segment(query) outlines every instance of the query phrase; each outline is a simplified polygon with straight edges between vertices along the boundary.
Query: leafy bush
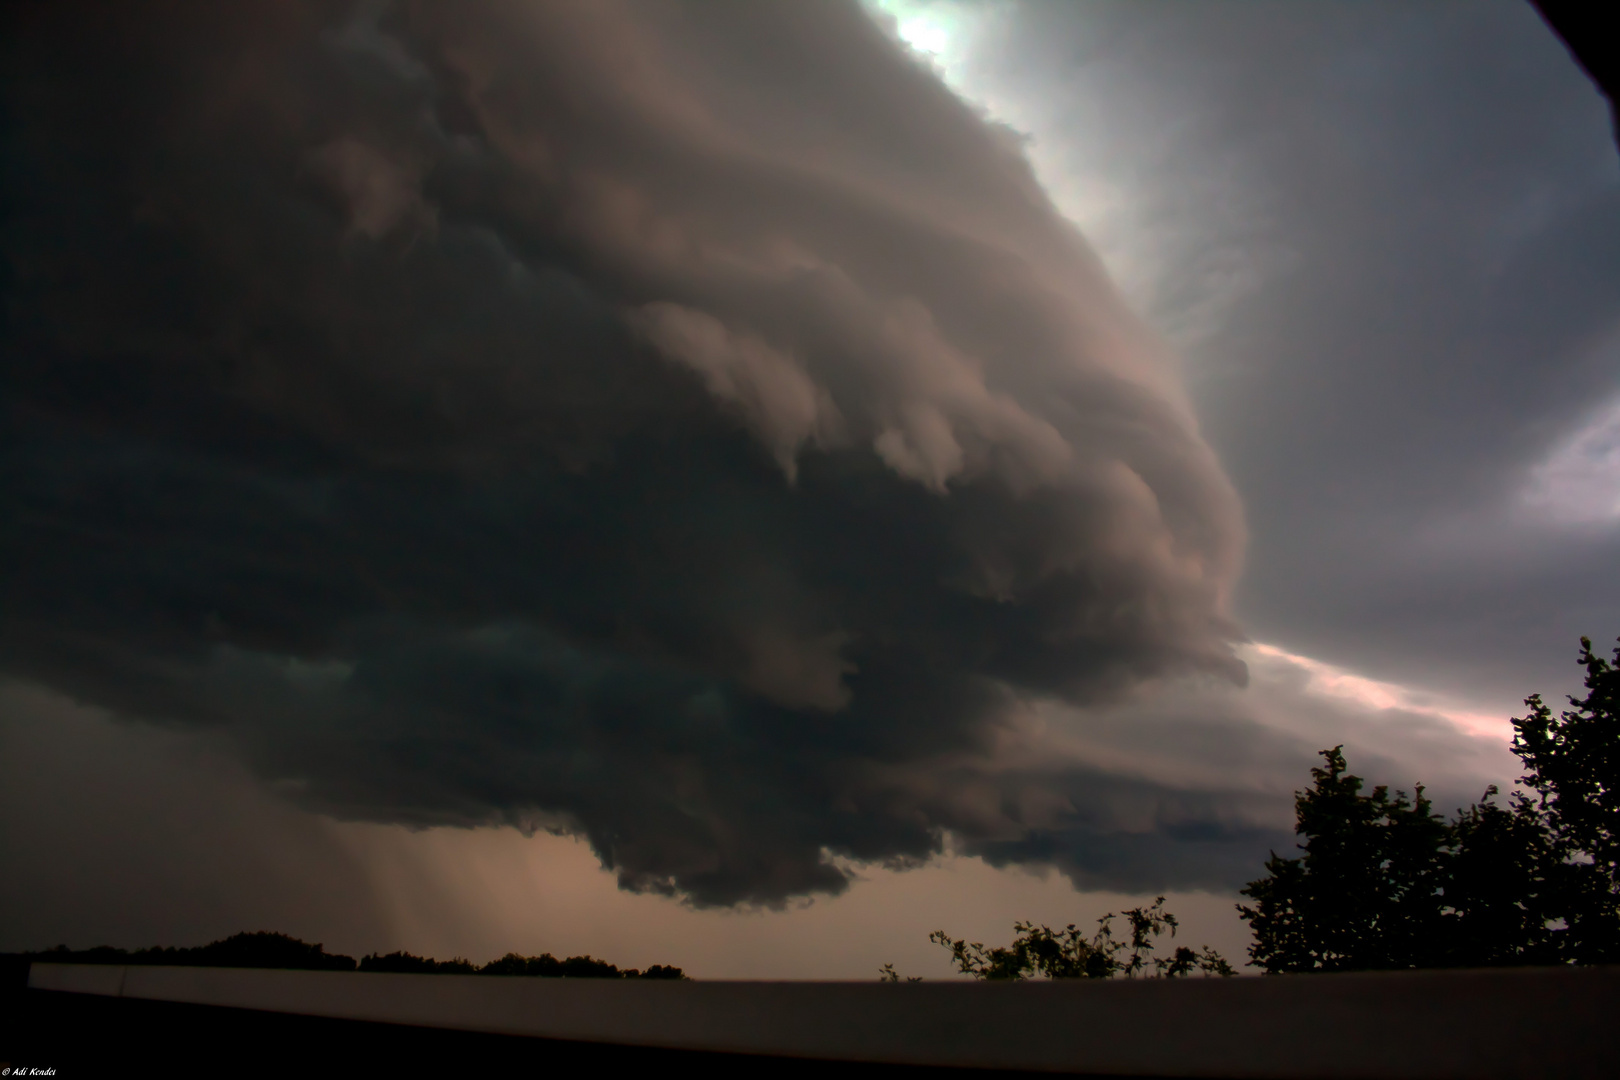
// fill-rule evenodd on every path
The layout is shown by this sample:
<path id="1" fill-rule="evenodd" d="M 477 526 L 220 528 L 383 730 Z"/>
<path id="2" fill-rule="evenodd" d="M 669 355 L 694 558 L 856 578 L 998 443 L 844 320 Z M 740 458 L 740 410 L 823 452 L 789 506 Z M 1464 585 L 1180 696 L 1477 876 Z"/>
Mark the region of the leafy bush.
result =
<path id="1" fill-rule="evenodd" d="M 1133 977 L 1179 977 L 1194 974 L 1230 976 L 1236 972 L 1218 952 L 1207 946 L 1197 952 L 1185 946 L 1176 947 L 1169 957 L 1154 957 L 1155 940 L 1166 932 L 1173 938 L 1179 926 L 1175 916 L 1164 910 L 1165 897 L 1158 897 L 1151 906 L 1132 908 L 1119 915 L 1110 912 L 1098 919 L 1098 928 L 1089 938 L 1072 923 L 1060 931 L 1027 922 L 1015 922 L 1016 939 L 1006 947 L 986 947 L 981 943 L 952 938 L 943 930 L 932 933 L 929 939 L 947 949 L 960 972 L 985 980 L 1018 980 L 1038 975 L 1050 979 Z M 1114 919 L 1123 917 L 1129 930 L 1128 940 L 1114 935 Z M 891 965 L 885 965 L 884 979 L 898 981 Z"/>

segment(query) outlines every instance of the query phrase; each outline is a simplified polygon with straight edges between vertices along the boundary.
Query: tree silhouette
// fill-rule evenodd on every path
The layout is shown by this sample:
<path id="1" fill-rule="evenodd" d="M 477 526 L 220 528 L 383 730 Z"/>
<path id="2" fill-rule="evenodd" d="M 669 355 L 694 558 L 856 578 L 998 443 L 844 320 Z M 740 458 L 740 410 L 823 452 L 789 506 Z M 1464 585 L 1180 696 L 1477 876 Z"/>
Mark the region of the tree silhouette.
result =
<path id="1" fill-rule="evenodd" d="M 1016 938 L 1006 947 L 986 947 L 981 943 L 952 938 L 943 930 L 932 933 L 929 939 L 947 949 L 960 972 L 985 980 L 1020 980 L 1038 975 L 1050 979 L 1129 977 L 1182 977 L 1198 971 L 1206 975 L 1232 976 L 1236 972 L 1218 952 L 1207 946 L 1197 952 L 1185 946 L 1177 947 L 1168 958 L 1152 956 L 1156 939 L 1167 932 L 1173 938 L 1179 925 L 1174 915 L 1164 910 L 1165 897 L 1160 896 L 1151 906 L 1128 909 L 1120 915 L 1111 912 L 1098 919 L 1098 928 L 1089 938 L 1072 923 L 1061 931 L 1027 922 L 1014 923 Z M 1114 936 L 1114 919 L 1124 917 L 1129 930 L 1129 939 Z M 886 981 L 898 981 L 890 964 L 882 968 Z"/>
<path id="2" fill-rule="evenodd" d="M 1241 890 L 1254 904 L 1238 906 L 1256 936 L 1249 954 L 1267 973 L 1600 962 L 1620 960 L 1620 874 L 1616 874 L 1620 828 L 1620 673 L 1582 638 L 1580 662 L 1585 668 L 1587 694 L 1556 718 L 1537 694 L 1527 699 L 1528 715 L 1514 720 L 1514 749 L 1528 770 L 1521 779 L 1537 798 L 1517 792 L 1502 806 L 1495 786 L 1449 823 L 1435 813 L 1419 786 L 1411 799 L 1380 786 L 1364 795 L 1360 778 L 1350 774 L 1340 746 L 1322 753 L 1326 766 L 1312 769 L 1313 786 L 1296 797 L 1297 833 L 1305 838 L 1297 859 L 1270 855 L 1265 876 Z"/>
<path id="3" fill-rule="evenodd" d="M 597 978 L 638 977 L 639 971 L 622 971 L 613 964 L 585 955 L 559 960 L 549 953 L 536 957 L 524 957 L 514 953 L 509 953 L 499 959 L 491 962 L 478 970 L 478 974 L 506 976 Z"/>
<path id="4" fill-rule="evenodd" d="M 1307 837 L 1302 859 L 1283 859 L 1273 853 L 1265 865 L 1270 877 L 1249 884 L 1242 892 L 1256 900 L 1255 908 L 1239 908 L 1257 936 L 1250 957 L 1269 970 L 1345 970 L 1433 966 L 1439 908 L 1431 900 L 1441 884 L 1447 828 L 1419 787 L 1412 800 L 1381 785 L 1362 795 L 1362 779 L 1348 773 L 1341 747 L 1321 752 L 1327 765 L 1311 770 L 1315 786 L 1297 796 L 1297 832 Z"/>
<path id="5" fill-rule="evenodd" d="M 1615 648 L 1613 663 L 1592 652 L 1590 641 L 1583 637 L 1578 661 L 1585 669 L 1585 698 L 1569 698 L 1570 708 L 1555 717 L 1537 694 L 1527 699 L 1528 716 L 1515 720 L 1514 750 L 1528 770 L 1521 779 L 1534 793 L 1554 851 L 1563 858 L 1555 881 L 1561 916 L 1567 925 L 1557 933 L 1560 951 L 1573 963 L 1620 963 L 1620 669 L 1620 647 Z"/>

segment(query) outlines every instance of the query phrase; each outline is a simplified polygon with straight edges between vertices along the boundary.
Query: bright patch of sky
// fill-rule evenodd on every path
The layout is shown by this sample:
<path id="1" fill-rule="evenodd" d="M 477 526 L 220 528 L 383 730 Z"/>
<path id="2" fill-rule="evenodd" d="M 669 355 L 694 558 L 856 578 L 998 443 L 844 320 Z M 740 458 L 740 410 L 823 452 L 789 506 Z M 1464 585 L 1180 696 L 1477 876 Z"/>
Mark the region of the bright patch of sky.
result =
<path id="1" fill-rule="evenodd" d="M 1253 643 L 1242 650 L 1251 666 L 1277 666 L 1294 669 L 1306 677 L 1305 690 L 1313 695 L 1341 700 L 1371 711 L 1399 711 L 1443 719 L 1472 734 L 1511 740 L 1513 733 L 1509 718 L 1472 710 L 1439 696 L 1394 683 L 1372 679 L 1334 665 L 1263 643 Z"/>
<path id="2" fill-rule="evenodd" d="M 1620 524 L 1620 397 L 1616 397 L 1595 412 L 1582 427 L 1556 447 L 1546 459 L 1531 471 L 1530 482 L 1524 493 L 1524 500 L 1530 509 L 1544 515 L 1557 524 L 1599 526 Z"/>
<path id="3" fill-rule="evenodd" d="M 1265 238 L 1264 190 L 1216 170 L 1193 177 L 1177 169 L 1178 184 L 1165 189 L 1147 176 L 1121 171 L 1107 146 L 1120 135 L 1109 129 L 1106 116 L 1072 106 L 1056 107 L 1018 88 L 984 42 L 993 40 L 1016 11 L 1006 0 L 865 0 L 876 21 L 887 26 L 959 96 L 989 118 L 1026 134 L 1026 152 L 1040 182 L 1061 212 L 1082 230 L 1131 302 L 1185 354 L 1218 330 L 1226 310 L 1288 261 L 1287 251 Z M 1513 734 L 1507 720 L 1410 687 L 1376 680 L 1267 643 L 1245 648 L 1250 664 L 1296 669 L 1307 676 L 1306 692 L 1376 711 L 1396 710 L 1444 719 L 1473 734 L 1508 739 Z M 1538 470 L 1537 488 L 1555 507 L 1601 507 L 1605 520 L 1620 520 L 1620 403 L 1620 399 Z M 1136 143 L 1130 156 L 1142 174 L 1168 162 L 1173 147 Z M 1166 201 L 1186 209 L 1166 210 Z"/>
<path id="4" fill-rule="evenodd" d="M 985 4 L 969 7 L 947 0 L 867 0 L 867 6 L 880 23 L 888 23 L 907 45 L 936 63 L 952 89 L 964 96 L 970 96 L 962 84 L 965 64 L 971 44 L 974 30 L 988 18 L 998 17 L 1002 9 L 999 5 Z"/>
<path id="5" fill-rule="evenodd" d="M 1104 176 L 1078 167 L 1067 141 L 1037 109 L 1003 86 L 993 64 L 985 62 L 979 46 L 1011 13 L 1008 4 L 993 2 L 969 5 L 953 0 L 869 0 L 869 6 L 882 20 L 891 20 L 895 32 L 919 57 L 927 61 L 953 91 L 992 120 L 1003 123 L 1029 136 L 1026 151 L 1039 179 L 1061 211 L 1083 229 L 1117 275 L 1133 262 L 1127 244 L 1117 237 L 1119 218 L 1128 209 L 1125 191 Z"/>
<path id="6" fill-rule="evenodd" d="M 1286 254 L 1266 243 L 1262 193 L 1254 183 L 1206 163 L 1196 177 L 1173 165 L 1176 131 L 1148 136 L 1109 109 L 1114 72 L 1091 65 L 1067 74 L 1063 94 L 1041 93 L 1027 69 L 998 42 L 1017 9 L 1005 0 L 865 0 L 877 21 L 887 26 L 959 96 L 987 117 L 1026 135 L 1026 157 L 1057 208 L 1081 229 L 1129 301 L 1185 355 L 1220 329 L 1227 308 L 1252 291 Z M 1178 174 L 1176 185 L 1153 184 L 1154 175 Z"/>

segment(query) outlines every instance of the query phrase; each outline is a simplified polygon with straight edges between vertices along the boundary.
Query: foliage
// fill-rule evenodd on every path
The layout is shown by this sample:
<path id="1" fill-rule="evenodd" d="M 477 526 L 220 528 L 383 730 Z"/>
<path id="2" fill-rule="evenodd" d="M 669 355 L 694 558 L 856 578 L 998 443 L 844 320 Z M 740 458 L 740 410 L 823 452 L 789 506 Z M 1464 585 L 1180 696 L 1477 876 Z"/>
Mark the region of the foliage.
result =
<path id="1" fill-rule="evenodd" d="M 463 958 L 457 957 L 447 961 L 440 961 L 400 951 L 387 954 L 370 954 L 360 959 L 359 970 L 365 972 L 378 972 L 424 974 L 475 974 L 478 970 L 477 966 Z"/>
<path id="2" fill-rule="evenodd" d="M 534 957 L 525 957 L 512 952 L 479 968 L 479 974 L 503 976 L 600 978 L 617 978 L 621 974 L 615 965 L 585 955 L 559 960 L 549 953 Z"/>
<path id="3" fill-rule="evenodd" d="M 1098 928 L 1089 938 L 1072 923 L 1062 930 L 1026 922 L 1015 923 L 1016 939 L 1006 947 L 986 947 L 982 943 L 953 939 L 943 930 L 932 933 L 929 939 L 947 949 L 960 972 L 989 980 L 1018 980 L 1038 975 L 1051 979 L 1130 977 L 1183 977 L 1196 971 L 1208 975 L 1232 976 L 1236 972 L 1220 954 L 1207 946 L 1197 952 L 1185 946 L 1177 947 L 1168 958 L 1152 956 L 1156 939 L 1166 932 L 1173 938 L 1179 926 L 1174 915 L 1164 910 L 1165 897 L 1160 896 L 1151 906 L 1132 908 L 1119 915 L 1110 912 L 1098 919 Z M 1124 917 L 1129 930 L 1129 940 L 1114 935 L 1114 919 Z M 892 966 L 885 965 L 886 972 L 892 975 Z"/>
<path id="4" fill-rule="evenodd" d="M 610 963 L 586 955 L 570 957 L 560 960 L 548 953 L 531 957 L 509 953 L 480 967 L 460 958 L 447 961 L 438 961 L 401 952 L 380 956 L 368 956 L 361 961 L 361 971 L 402 971 L 420 973 L 452 973 L 503 976 L 560 978 L 628 978 L 678 980 L 686 978 L 681 968 L 664 965 L 654 965 L 645 970 L 621 969 Z"/>
<path id="5" fill-rule="evenodd" d="M 668 965 L 659 965 L 655 964 L 642 971 L 637 975 L 635 969 L 631 969 L 625 973 L 625 977 L 638 977 L 642 979 L 665 980 L 686 980 L 683 970 L 679 967 Z"/>
<path id="6" fill-rule="evenodd" d="M 1273 853 L 1265 865 L 1270 877 L 1249 884 L 1242 892 L 1256 900 L 1256 908 L 1239 908 L 1257 936 L 1250 956 L 1268 970 L 1345 970 L 1433 966 L 1439 912 L 1431 898 L 1441 886 L 1443 870 L 1441 850 L 1448 832 L 1419 787 L 1412 800 L 1381 785 L 1362 795 L 1362 779 L 1348 773 L 1341 747 L 1322 752 L 1327 766 L 1313 769 L 1314 788 L 1298 794 L 1297 831 L 1308 838 L 1303 859 L 1283 859 Z"/>
<path id="7" fill-rule="evenodd" d="M 107 946 L 75 951 L 63 944 L 33 956 L 41 961 L 63 963 L 264 968 L 320 970 L 356 970 L 356 961 L 350 956 L 325 953 L 323 945 L 307 943 L 284 934 L 260 931 L 239 933 L 203 946 L 185 948 L 157 947 L 132 951 Z"/>
<path id="8" fill-rule="evenodd" d="M 479 968 L 463 958 L 439 961 L 402 952 L 367 956 L 360 962 L 360 970 L 424 973 L 471 974 L 503 976 L 567 978 L 628 978 L 678 980 L 686 978 L 681 968 L 664 965 L 653 965 L 645 970 L 621 969 L 610 963 L 585 955 L 560 960 L 548 953 L 533 957 L 510 953 Z"/>
<path id="9" fill-rule="evenodd" d="M 1528 771 L 1521 779 L 1537 798 L 1516 792 L 1501 806 L 1495 786 L 1450 822 L 1435 814 L 1420 785 L 1411 798 L 1381 786 L 1364 795 L 1360 778 L 1350 774 L 1341 747 L 1321 752 L 1326 765 L 1312 770 L 1313 787 L 1296 795 L 1297 833 L 1304 837 L 1303 855 L 1288 860 L 1272 853 L 1264 876 L 1241 891 L 1254 902 L 1238 908 L 1256 935 L 1249 954 L 1267 973 L 1601 962 L 1620 960 L 1620 877 L 1617 872 L 1617 834 L 1620 830 L 1620 673 L 1583 639 L 1580 661 L 1587 671 L 1585 696 L 1556 718 L 1537 695 L 1526 699 L 1529 715 L 1515 720 L 1515 749 Z"/>
<path id="10" fill-rule="evenodd" d="M 469 974 L 583 978 L 633 978 L 677 981 L 686 978 L 681 968 L 656 964 L 643 971 L 624 969 L 586 955 L 559 960 L 550 954 L 530 958 L 510 953 L 481 967 L 459 957 L 444 962 L 400 951 L 387 954 L 368 954 L 357 963 L 352 957 L 325 953 L 322 944 L 309 944 L 282 933 L 241 933 L 205 946 L 189 948 L 152 948 L 132 951 L 106 946 L 74 951 L 63 945 L 27 956 L 31 959 L 59 963 L 240 967 L 432 974 Z"/>
<path id="11" fill-rule="evenodd" d="M 1569 698 L 1570 707 L 1555 718 L 1537 694 L 1527 699 L 1528 716 L 1515 720 L 1515 750 L 1528 771 L 1520 780 L 1534 792 L 1554 850 L 1564 857 L 1558 883 L 1559 915 L 1566 923 L 1559 945 L 1568 960 L 1578 963 L 1620 963 L 1620 646 L 1613 651 L 1613 663 L 1593 653 L 1589 639 L 1582 638 L 1579 662 L 1585 670 L 1585 698 Z"/>

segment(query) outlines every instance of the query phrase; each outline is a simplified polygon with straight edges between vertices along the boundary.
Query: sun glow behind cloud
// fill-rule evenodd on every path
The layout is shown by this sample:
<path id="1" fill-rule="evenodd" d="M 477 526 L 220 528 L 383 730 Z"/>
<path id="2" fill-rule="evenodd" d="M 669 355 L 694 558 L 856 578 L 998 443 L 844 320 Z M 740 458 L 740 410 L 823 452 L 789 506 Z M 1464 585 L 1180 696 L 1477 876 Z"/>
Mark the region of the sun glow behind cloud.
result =
<path id="1" fill-rule="evenodd" d="M 935 57 L 943 55 L 949 43 L 949 34 L 945 27 L 923 17 L 915 17 L 899 22 L 899 31 L 901 38 L 914 48 Z"/>
<path id="2" fill-rule="evenodd" d="M 1039 110 L 1017 93 L 1009 93 L 986 64 L 978 62 L 984 40 L 997 36 L 1001 25 L 1009 16 L 1008 6 L 1002 3 L 966 4 L 953 0 L 868 0 L 868 7 L 882 23 L 889 23 L 900 40 L 930 65 L 953 92 L 992 121 L 1014 129 L 1026 136 L 1026 154 L 1041 184 L 1062 213 L 1084 230 L 1094 245 L 1100 246 L 1117 276 L 1130 257 L 1124 247 L 1098 238 L 1111 235 L 1128 204 L 1127 192 L 1102 175 L 1076 168 L 1063 138 L 1048 129 Z"/>
<path id="3" fill-rule="evenodd" d="M 1016 11 L 1007 3 L 970 4 L 955 0 L 867 0 L 868 9 L 936 73 L 953 92 L 991 121 L 1020 132 L 1034 174 L 1061 213 L 1081 229 L 1125 296 L 1160 332 L 1182 349 L 1207 341 L 1222 325 L 1227 311 L 1291 258 L 1269 238 L 1262 185 L 1207 164 L 1195 176 L 1182 172 L 1173 160 L 1179 132 L 1142 128 L 1119 98 L 1121 71 L 1106 72 L 1112 57 L 1095 57 L 1073 67 L 1065 93 L 1057 95 L 1030 77 L 1006 43 Z M 1147 160 L 1158 177 L 1134 172 Z M 1154 182 L 1173 173 L 1172 186 Z"/>
<path id="4" fill-rule="evenodd" d="M 1039 112 L 1015 94 L 1006 93 L 995 78 L 975 62 L 983 40 L 995 35 L 1008 14 L 1006 4 L 990 3 L 970 5 L 951 0 L 868 0 L 868 7 L 880 23 L 890 25 L 902 42 L 929 64 L 952 91 L 991 120 L 1019 131 L 1027 136 L 1026 153 L 1039 180 L 1063 214 L 1087 231 L 1093 241 L 1124 208 L 1126 193 L 1101 176 L 1076 170 L 1064 156 L 1063 139 L 1045 138 Z"/>
<path id="5" fill-rule="evenodd" d="M 968 96 L 962 83 L 963 68 L 972 34 L 984 20 L 994 16 L 995 9 L 989 5 L 972 8 L 936 0 L 869 0 L 868 7 L 880 21 L 890 23 L 898 37 L 915 51 L 925 56 L 937 66 L 948 83 L 959 95 Z"/>

